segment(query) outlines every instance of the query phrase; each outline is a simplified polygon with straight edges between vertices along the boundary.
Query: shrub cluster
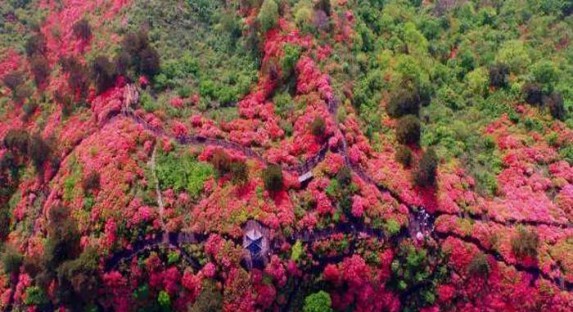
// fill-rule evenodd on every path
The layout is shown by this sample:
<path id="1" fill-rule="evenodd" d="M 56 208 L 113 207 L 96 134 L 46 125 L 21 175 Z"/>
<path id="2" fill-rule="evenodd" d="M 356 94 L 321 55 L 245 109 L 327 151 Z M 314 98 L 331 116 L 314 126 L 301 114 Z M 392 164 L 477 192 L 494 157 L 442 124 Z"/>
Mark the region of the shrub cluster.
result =
<path id="1" fill-rule="evenodd" d="M 30 137 L 28 132 L 22 129 L 10 129 L 6 134 L 3 141 L 3 146 L 9 150 L 22 154 L 26 154 L 28 149 L 28 145 L 30 140 Z"/>
<path id="2" fill-rule="evenodd" d="M 512 252 L 518 257 L 527 257 L 525 256 L 534 257 L 537 255 L 537 250 L 539 246 L 539 237 L 537 233 L 533 230 L 528 230 L 524 227 L 520 226 L 517 230 L 517 235 L 511 239 L 511 244 Z"/>
<path id="3" fill-rule="evenodd" d="M 28 57 L 31 57 L 35 55 L 45 55 L 45 54 L 47 50 L 47 44 L 46 39 L 42 33 L 37 33 L 29 38 L 26 43 L 25 46 L 25 50 Z"/>
<path id="4" fill-rule="evenodd" d="M 509 67 L 505 64 L 500 63 L 492 66 L 489 69 L 489 82 L 490 86 L 498 88 L 503 88 L 507 86 L 508 84 Z"/>
<path id="5" fill-rule="evenodd" d="M 287 44 L 284 48 L 284 55 L 281 61 L 282 79 L 287 82 L 293 75 L 294 69 L 296 64 L 300 57 L 301 51 L 300 47 L 293 45 Z"/>
<path id="6" fill-rule="evenodd" d="M 487 277 L 491 271 L 491 268 L 486 255 L 482 253 L 477 253 L 473 258 L 470 263 L 468 267 L 468 272 L 472 275 L 476 276 Z"/>
<path id="7" fill-rule="evenodd" d="M 160 58 L 157 50 L 150 45 L 147 33 L 143 31 L 131 32 L 126 35 L 122 43 L 122 50 L 118 55 L 116 59 L 116 66 L 120 74 L 125 74 L 125 71 L 132 70 L 135 75 L 146 75 L 151 78 L 160 72 Z"/>
<path id="8" fill-rule="evenodd" d="M 420 108 L 421 99 L 418 91 L 415 91 L 403 89 L 393 96 L 388 104 L 387 108 L 387 112 L 390 117 L 395 118 L 399 118 L 409 114 L 417 116 L 419 112 Z"/>
<path id="9" fill-rule="evenodd" d="M 82 187 L 84 191 L 86 193 L 90 191 L 97 190 L 100 188 L 100 174 L 96 171 L 92 171 L 83 179 L 82 183 Z"/>
<path id="10" fill-rule="evenodd" d="M 32 90 L 25 84 L 25 78 L 22 72 L 16 71 L 8 74 L 2 79 L 2 83 L 11 90 L 13 100 L 18 103 L 21 102 L 32 94 Z"/>
<path id="11" fill-rule="evenodd" d="M 45 55 L 47 50 L 47 45 L 45 37 L 40 33 L 38 33 L 29 38 L 27 42 L 25 47 L 28 58 L 31 66 L 31 70 L 34 77 L 34 81 L 38 87 L 42 86 L 47 80 L 50 74 L 50 67 Z"/>
<path id="12" fill-rule="evenodd" d="M 264 184 L 266 190 L 273 192 L 280 191 L 283 187 L 283 179 L 282 170 L 280 166 L 272 164 L 262 171 L 262 176 Z"/>
<path id="13" fill-rule="evenodd" d="M 1 257 L 2 264 L 4 272 L 7 274 L 11 274 L 17 272 L 20 268 L 23 262 L 23 258 L 22 254 L 17 251 L 16 249 L 12 248 L 6 248 Z"/>
<path id="14" fill-rule="evenodd" d="M 321 139 L 324 135 L 326 130 L 326 125 L 325 120 L 321 117 L 320 116 L 315 118 L 311 124 L 311 131 L 313 135 Z"/>
<path id="15" fill-rule="evenodd" d="M 229 156 L 222 150 L 216 150 L 213 154 L 212 158 L 211 159 L 211 163 L 215 169 L 219 177 L 223 176 L 229 173 L 231 169 L 231 162 L 232 162 Z"/>
<path id="16" fill-rule="evenodd" d="M 336 178 L 337 180 L 340 185 L 345 187 L 349 185 L 352 181 L 352 173 L 349 167 L 345 166 L 338 171 Z"/>
<path id="17" fill-rule="evenodd" d="M 547 96 L 543 98 L 544 105 L 548 108 L 553 118 L 563 121 L 566 116 L 566 112 L 564 104 L 563 96 L 558 92 L 554 92 Z"/>
<path id="18" fill-rule="evenodd" d="M 563 97 L 560 92 L 554 91 L 550 93 L 543 90 L 542 86 L 537 83 L 526 83 L 522 88 L 522 94 L 524 99 L 526 103 L 537 106 L 550 109 L 549 111 L 553 118 L 560 120 L 564 120 L 566 117 L 566 112 Z"/>
<path id="19" fill-rule="evenodd" d="M 410 166 L 412 162 L 412 153 L 411 151 L 408 147 L 401 145 L 397 147 L 395 154 L 395 160 L 399 163 L 403 165 L 405 167 L 410 167 Z"/>
<path id="20" fill-rule="evenodd" d="M 543 94 L 542 89 L 540 85 L 536 83 L 527 83 L 522 87 L 522 91 L 524 99 L 528 104 L 534 105 L 538 105 L 538 106 L 542 105 L 542 100 Z"/>
<path id="21" fill-rule="evenodd" d="M 429 148 L 422 157 L 414 174 L 414 181 L 416 185 L 424 187 L 429 186 L 435 185 L 436 174 L 438 163 L 438 158 L 433 148 Z"/>
<path id="22" fill-rule="evenodd" d="M 248 168 L 245 162 L 239 161 L 234 161 L 222 150 L 215 151 L 211 160 L 211 163 L 217 172 L 217 176 L 221 177 L 230 173 L 231 177 L 231 181 L 235 184 L 245 184 L 248 180 Z"/>
<path id="23" fill-rule="evenodd" d="M 92 63 L 90 72 L 92 81 L 95 83 L 96 91 L 98 94 L 103 92 L 113 86 L 115 82 L 116 76 L 116 69 L 114 64 L 105 56 L 99 56 L 94 59 Z"/>
<path id="24" fill-rule="evenodd" d="M 49 158 L 51 153 L 51 149 L 49 145 L 43 140 L 41 136 L 36 134 L 31 136 L 28 146 L 28 151 L 27 153 L 36 169 L 40 171 L 44 164 Z"/>
<path id="25" fill-rule="evenodd" d="M 51 152 L 51 147 L 38 135 L 30 135 L 27 131 L 19 129 L 11 129 L 6 135 L 3 142 L 4 147 L 21 155 L 28 156 L 38 171 L 40 170 L 44 164 L 49 159 Z"/>
<path id="26" fill-rule="evenodd" d="M 48 239 L 45 244 L 44 261 L 47 269 L 51 271 L 55 271 L 57 267 L 65 261 L 76 257 L 79 255 L 80 247 L 79 242 L 80 234 L 78 230 L 77 225 L 74 220 L 70 215 L 70 210 L 66 207 L 57 206 L 49 210 L 49 216 Z"/>
<path id="27" fill-rule="evenodd" d="M 64 72 L 68 74 L 68 84 L 72 90 L 73 93 L 72 98 L 82 100 L 86 98 L 87 96 L 89 85 L 89 80 L 88 71 L 85 65 L 80 62 L 74 57 L 66 57 L 59 60 L 59 62 Z"/>
<path id="28" fill-rule="evenodd" d="M 394 95 L 390 100 L 386 108 L 388 115 L 392 118 L 398 118 L 396 126 L 396 141 L 402 145 L 396 149 L 395 159 L 405 167 L 409 167 L 412 162 L 412 154 L 407 145 L 418 145 L 421 137 L 421 124 L 418 117 L 421 106 L 429 104 L 431 100 L 430 90 L 423 89 L 421 93 L 418 88 L 403 88 Z M 420 174 L 419 169 L 414 175 L 414 180 L 422 179 L 424 183 L 428 183 L 428 179 L 435 179 L 425 176 L 435 173 L 435 168 L 432 170 L 426 170 L 432 168 L 425 168 L 427 164 L 419 164 L 418 168 L 424 167 L 423 177 L 418 177 Z"/>
<path id="29" fill-rule="evenodd" d="M 303 310 L 305 312 L 328 312 L 333 311 L 331 307 L 332 304 L 330 296 L 327 292 L 321 290 L 315 293 L 310 294 L 305 298 Z"/>
<path id="30" fill-rule="evenodd" d="M 85 18 L 78 21 L 74 24 L 72 29 L 75 36 L 85 41 L 89 40 L 92 36 L 91 27 L 88 21 Z"/>
<path id="31" fill-rule="evenodd" d="M 2 81 L 4 85 L 8 88 L 14 93 L 18 87 L 20 87 L 25 81 L 24 76 L 22 72 L 14 71 L 4 76 Z"/>
<path id="32" fill-rule="evenodd" d="M 396 132 L 396 138 L 399 143 L 407 145 L 412 144 L 416 144 L 419 142 L 421 133 L 421 128 L 419 119 L 413 115 L 408 115 L 401 117 L 398 121 Z"/>
<path id="33" fill-rule="evenodd" d="M 277 4 L 274 0 L 264 0 L 261 6 L 258 16 L 258 20 L 260 24 L 262 32 L 264 33 L 275 26 L 278 21 L 279 17 L 279 8 Z"/>
<path id="34" fill-rule="evenodd" d="M 30 59 L 31 71 L 35 82 L 37 86 L 43 85 L 47 80 L 50 74 L 50 68 L 49 64 L 47 60 L 44 56 L 39 55 L 35 55 Z"/>

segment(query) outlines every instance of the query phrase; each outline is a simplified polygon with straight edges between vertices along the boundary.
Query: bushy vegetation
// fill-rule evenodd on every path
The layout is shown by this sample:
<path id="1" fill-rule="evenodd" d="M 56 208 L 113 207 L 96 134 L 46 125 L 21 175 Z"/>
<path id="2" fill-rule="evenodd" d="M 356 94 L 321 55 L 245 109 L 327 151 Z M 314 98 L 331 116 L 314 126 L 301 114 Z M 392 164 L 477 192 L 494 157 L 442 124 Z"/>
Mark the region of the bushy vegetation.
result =
<path id="1" fill-rule="evenodd" d="M 82 187 L 85 193 L 89 192 L 90 191 L 94 191 L 99 190 L 100 186 L 100 178 L 101 180 L 100 174 L 96 171 L 92 171 L 83 179 L 82 183 Z"/>
<path id="2" fill-rule="evenodd" d="M 25 48 L 26 53 L 28 57 L 31 57 L 37 55 L 43 56 L 46 53 L 47 47 L 46 39 L 42 33 L 38 33 L 31 36 L 26 43 Z"/>
<path id="3" fill-rule="evenodd" d="M 258 16 L 258 19 L 261 26 L 261 31 L 265 32 L 274 27 L 278 21 L 279 15 L 279 11 L 277 3 L 273 0 L 263 0 Z"/>
<path id="4" fill-rule="evenodd" d="M 60 94 L 61 103 L 55 95 L 57 101 L 64 105 L 68 104 L 68 106 L 73 104 L 66 102 L 83 101 L 87 96 L 90 81 L 89 78 L 89 71 L 85 65 L 80 62 L 76 57 L 66 57 L 59 60 L 59 63 L 63 70 L 68 76 L 68 84 L 73 94 L 68 95 Z"/>
<path id="5" fill-rule="evenodd" d="M 507 86 L 509 82 L 509 68 L 507 65 L 503 64 L 493 64 L 489 69 L 489 82 L 490 86 L 497 88 L 503 88 Z"/>
<path id="6" fill-rule="evenodd" d="M 26 78 L 23 73 L 18 71 L 16 71 L 9 73 L 3 77 L 2 81 L 5 86 L 11 91 L 12 98 L 15 102 L 20 103 L 28 97 L 32 95 L 32 91 L 30 87 L 26 83 Z"/>
<path id="7" fill-rule="evenodd" d="M 215 283 L 209 281 L 205 281 L 201 290 L 201 292 L 189 310 L 191 312 L 214 312 L 222 310 L 223 302 L 223 297 L 220 291 L 216 287 Z"/>
<path id="8" fill-rule="evenodd" d="M 331 300 L 330 295 L 324 291 L 320 291 L 309 295 L 305 299 L 305 303 L 303 309 L 304 312 L 326 312 L 333 311 L 331 307 Z"/>
<path id="9" fill-rule="evenodd" d="M 282 168 L 277 165 L 270 165 L 265 169 L 264 169 L 262 173 L 262 177 L 264 184 L 266 190 L 273 192 L 280 191 L 283 187 L 283 181 Z"/>
<path id="10" fill-rule="evenodd" d="M 412 161 L 412 153 L 411 151 L 408 147 L 401 145 L 397 147 L 395 154 L 395 160 L 401 164 L 405 167 L 409 167 L 411 165 Z"/>
<path id="11" fill-rule="evenodd" d="M 392 276 L 389 285 L 399 292 L 405 294 L 408 298 L 403 309 L 406 311 L 412 311 L 435 303 L 437 298 L 434 286 L 437 281 L 444 278 L 446 272 L 436 262 L 442 255 L 438 255 L 430 254 L 428 250 L 421 248 L 417 248 L 411 244 L 407 243 L 403 243 L 398 248 L 398 252 L 391 264 L 391 270 Z M 417 289 L 411 293 L 410 289 Z"/>
<path id="12" fill-rule="evenodd" d="M 91 77 L 95 84 L 97 93 L 101 93 L 111 87 L 115 83 L 116 73 L 116 69 L 114 65 L 107 57 L 103 56 L 99 56 L 94 59 L 91 65 Z"/>
<path id="13" fill-rule="evenodd" d="M 424 152 L 422 157 L 414 174 L 414 181 L 416 185 L 424 187 L 434 186 L 436 181 L 436 173 L 438 165 L 438 158 L 434 150 L 431 148 Z"/>
<path id="14" fill-rule="evenodd" d="M 50 74 L 50 67 L 48 62 L 46 58 L 42 56 L 35 56 L 31 58 L 30 63 L 32 73 L 35 82 L 37 86 L 43 85 L 47 80 Z"/>
<path id="15" fill-rule="evenodd" d="M 76 22 L 73 26 L 73 31 L 74 35 L 81 39 L 85 41 L 89 40 L 92 36 L 91 27 L 88 21 L 84 18 Z"/>
<path id="16" fill-rule="evenodd" d="M 315 136 L 319 138 L 321 138 L 325 135 L 326 125 L 325 120 L 321 117 L 316 117 L 311 124 L 311 133 Z"/>
<path id="17" fill-rule="evenodd" d="M 18 272 L 23 262 L 23 255 L 13 248 L 8 246 L 1 255 L 2 265 L 3 269 L 6 274 L 12 274 Z"/>
<path id="18" fill-rule="evenodd" d="M 150 44 L 148 35 L 145 31 L 141 30 L 140 31 L 127 33 L 124 38 L 122 44 L 122 49 L 119 55 L 118 67 L 127 68 L 130 77 L 134 78 L 138 75 L 146 75 L 151 78 L 160 72 L 160 59 L 158 51 Z"/>
<path id="19" fill-rule="evenodd" d="M 241 30 L 245 27 L 244 21 L 237 14 L 239 3 L 227 3 L 217 0 L 208 2 L 186 1 L 182 2 L 177 10 L 158 2 L 139 2 L 130 10 L 129 31 L 138 31 L 142 25 L 152 22 L 153 26 L 149 31 L 149 35 L 161 58 L 161 69 L 154 79 L 154 88 L 158 90 L 178 90 L 185 86 L 190 87 L 194 94 L 200 95 L 200 109 L 216 108 L 232 105 L 244 96 L 257 79 L 257 66 L 258 44 L 253 51 L 247 44 L 248 39 Z M 130 57 L 124 55 L 125 63 Z M 255 31 L 254 38 L 259 39 Z"/>
<path id="20" fill-rule="evenodd" d="M 164 190 L 171 188 L 176 191 L 186 191 L 191 195 L 195 197 L 201 195 L 205 181 L 210 178 L 214 174 L 212 166 L 206 163 L 198 162 L 195 158 L 188 154 L 178 155 L 173 152 L 166 154 L 162 153 L 158 155 L 156 169 L 160 187 Z"/>
<path id="21" fill-rule="evenodd" d="M 418 144 L 420 140 L 421 132 L 421 127 L 419 119 L 413 115 L 406 115 L 398 120 L 396 132 L 396 138 L 399 143 L 407 145 L 414 144 Z"/>
<path id="22" fill-rule="evenodd" d="M 248 168 L 245 162 L 236 160 L 232 160 L 225 151 L 221 150 L 217 150 L 213 155 L 210 162 L 213 166 L 216 172 L 218 177 L 222 177 L 228 174 L 231 176 L 231 181 L 235 184 L 245 184 L 248 180 Z"/>
<path id="23" fill-rule="evenodd" d="M 538 234 L 532 229 L 528 229 L 521 226 L 517 228 L 517 234 L 511 240 L 511 248 L 513 253 L 518 257 L 535 257 L 540 243 Z"/>
<path id="24" fill-rule="evenodd" d="M 573 124 L 572 6 L 569 1 L 275 0 L 96 1 L 52 1 L 40 7 L 30 0 L 6 0 L 0 7 L 0 64 L 2 80 L 0 91 L 0 229 L 2 268 L 0 278 L 1 308 L 11 310 L 263 311 L 364 311 L 489 310 L 533 310 L 551 303 L 554 310 L 566 310 L 573 300 L 557 277 L 571 271 L 571 243 L 559 223 L 571 212 L 573 148 L 570 129 Z M 263 270 L 250 270 L 241 238 L 246 222 L 253 220 L 269 230 L 271 242 Z M 141 97 L 133 115 L 108 118 L 122 106 L 124 83 L 135 85 Z M 303 171 L 322 152 L 310 180 L 300 185 L 287 165 L 301 160 Z M 207 138 L 202 144 L 184 145 L 168 138 L 172 133 Z M 528 273 L 540 270 L 531 284 Z M 237 145 L 251 150 L 240 154 Z M 211 144 L 215 139 L 233 144 Z"/>
<path id="25" fill-rule="evenodd" d="M 408 90 L 400 89 L 397 94 L 393 96 L 387 107 L 387 112 L 390 117 L 395 118 L 399 118 L 406 115 L 418 115 L 420 108 L 420 97 L 417 91 Z"/>
<path id="26" fill-rule="evenodd" d="M 488 256 L 482 253 L 476 253 L 476 254 L 472 259 L 468 267 L 468 271 L 471 275 L 483 277 L 487 277 L 491 271 L 491 267 L 488 261 Z"/>
<path id="27" fill-rule="evenodd" d="M 8 132 L 5 137 L 3 143 L 4 147 L 18 154 L 29 157 L 29 158 L 38 171 L 41 171 L 44 164 L 51 156 L 51 148 L 47 142 L 38 134 L 30 135 L 27 131 L 20 129 L 13 129 Z"/>

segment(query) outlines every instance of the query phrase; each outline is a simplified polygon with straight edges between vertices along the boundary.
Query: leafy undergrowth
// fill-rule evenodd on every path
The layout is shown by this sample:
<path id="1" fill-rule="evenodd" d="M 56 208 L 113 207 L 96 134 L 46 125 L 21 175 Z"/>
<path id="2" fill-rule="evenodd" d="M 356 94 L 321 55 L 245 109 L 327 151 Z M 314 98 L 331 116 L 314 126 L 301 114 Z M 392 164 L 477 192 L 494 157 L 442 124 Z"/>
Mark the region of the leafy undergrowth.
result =
<path id="1" fill-rule="evenodd" d="M 11 1 L 0 9 L 0 207 L 2 270 L 0 277 L 0 306 L 7 310 L 53 310 L 246 311 L 287 309 L 307 311 L 425 311 L 542 310 L 569 311 L 573 308 L 573 151 L 571 73 L 571 7 L 566 0 L 534 4 L 509 1 L 497 4 L 445 1 L 211 1 L 140 2 L 141 1 Z M 243 243 L 243 226 L 254 219 L 268 230 L 270 252 L 264 266 L 249 268 Z"/>

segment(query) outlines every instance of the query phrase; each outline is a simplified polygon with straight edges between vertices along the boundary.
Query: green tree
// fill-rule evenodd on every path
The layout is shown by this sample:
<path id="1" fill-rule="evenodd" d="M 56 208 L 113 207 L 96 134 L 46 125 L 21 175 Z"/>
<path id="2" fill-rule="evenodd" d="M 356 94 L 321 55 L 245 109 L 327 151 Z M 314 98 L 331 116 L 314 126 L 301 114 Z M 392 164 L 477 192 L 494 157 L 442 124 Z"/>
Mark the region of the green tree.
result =
<path id="1" fill-rule="evenodd" d="M 539 246 L 540 240 L 538 235 L 533 229 L 529 230 L 522 226 L 517 227 L 517 235 L 513 236 L 511 240 L 511 245 L 512 251 L 516 256 L 521 258 L 526 256 L 533 257 L 537 256 L 537 250 Z"/>
<path id="2" fill-rule="evenodd" d="M 526 47 L 522 41 L 518 40 L 511 40 L 504 43 L 497 55 L 496 60 L 501 63 L 507 64 L 512 72 L 518 74 L 523 73 L 526 68 L 530 65 L 531 61 Z"/>
<path id="3" fill-rule="evenodd" d="M 491 66 L 489 69 L 489 84 L 494 87 L 499 88 L 503 88 L 507 86 L 508 84 L 509 67 L 506 65 L 502 63 Z"/>
<path id="4" fill-rule="evenodd" d="M 399 118 L 409 114 L 414 115 L 418 115 L 420 107 L 420 97 L 417 91 L 402 89 L 392 97 L 386 108 L 388 115 L 393 118 Z"/>
<path id="5" fill-rule="evenodd" d="M 412 159 L 412 155 L 411 151 L 408 147 L 401 145 L 399 146 L 398 146 L 395 152 L 395 160 L 401 164 L 405 167 L 409 167 L 411 165 Z"/>
<path id="6" fill-rule="evenodd" d="M 349 185 L 352 181 L 352 173 L 349 167 L 345 166 L 338 171 L 336 178 L 338 182 L 340 185 L 345 187 Z"/>
<path id="7" fill-rule="evenodd" d="M 284 48 L 284 55 L 281 61 L 281 65 L 282 75 L 283 80 L 288 80 L 292 75 L 294 71 L 296 64 L 300 57 L 301 51 L 300 47 L 295 45 L 287 44 Z"/>
<path id="8" fill-rule="evenodd" d="M 48 234 L 48 239 L 45 244 L 44 251 L 44 263 L 48 271 L 53 272 L 57 269 L 59 265 L 68 260 L 73 259 L 78 256 L 80 249 L 80 235 L 75 221 L 71 215 L 69 209 L 65 207 L 58 206 L 50 209 L 49 213 Z"/>
<path id="9" fill-rule="evenodd" d="M 58 282 L 62 287 L 61 288 L 68 286 L 70 289 L 69 293 L 64 295 L 68 296 L 67 300 L 80 304 L 86 305 L 93 302 L 95 299 L 97 294 L 97 290 L 101 283 L 98 274 L 98 260 L 99 256 L 96 249 L 92 247 L 88 247 L 78 258 L 64 262 L 58 267 L 57 272 Z"/>
<path id="10" fill-rule="evenodd" d="M 72 29 L 75 36 L 83 40 L 87 40 L 91 38 L 92 34 L 91 27 L 88 21 L 84 18 L 83 18 L 74 24 Z"/>
<path id="11" fill-rule="evenodd" d="M 23 260 L 23 256 L 16 249 L 9 247 L 4 251 L 4 252 L 1 257 L 3 268 L 5 273 L 7 274 L 11 274 L 17 272 L 22 264 Z"/>
<path id="12" fill-rule="evenodd" d="M 24 303 L 28 305 L 41 305 L 46 304 L 49 302 L 47 297 L 44 291 L 39 287 L 35 286 L 31 286 L 26 289 L 25 294 L 25 298 Z"/>
<path id="13" fill-rule="evenodd" d="M 32 75 L 33 75 L 35 84 L 39 87 L 43 85 L 47 80 L 50 74 L 50 68 L 49 64 L 47 60 L 44 56 L 36 55 L 31 58 L 30 63 Z"/>
<path id="14" fill-rule="evenodd" d="M 433 148 L 429 148 L 424 154 L 421 159 L 417 169 L 414 175 L 414 181 L 416 185 L 424 187 L 429 186 L 433 186 L 435 183 L 438 164 L 438 158 Z"/>
<path id="15" fill-rule="evenodd" d="M 231 174 L 231 179 L 234 184 L 242 185 L 248 182 L 249 174 L 249 172 L 248 167 L 246 163 L 241 161 L 236 161 L 231 164 L 230 168 Z"/>
<path id="16" fill-rule="evenodd" d="M 467 83 L 471 92 L 479 96 L 482 96 L 486 94 L 489 81 L 488 74 L 484 68 L 477 68 L 466 75 Z"/>
<path id="17" fill-rule="evenodd" d="M 91 77 L 94 82 L 96 86 L 96 92 L 100 93 L 106 90 L 112 86 L 115 82 L 116 73 L 115 69 L 115 65 L 105 56 L 99 56 L 94 59 L 91 65 Z"/>
<path id="18" fill-rule="evenodd" d="M 165 290 L 164 292 L 163 290 L 159 292 L 158 298 L 157 300 L 163 311 L 169 311 L 171 307 L 171 300 L 169 295 Z"/>
<path id="19" fill-rule="evenodd" d="M 303 310 L 305 312 L 326 312 L 333 311 L 331 307 L 332 302 L 330 296 L 327 292 L 321 290 L 321 291 L 308 295 L 305 299 Z"/>
<path id="20" fill-rule="evenodd" d="M 278 21 L 279 15 L 278 6 L 274 0 L 264 0 L 264 1 L 261 7 L 258 15 L 258 19 L 260 23 L 262 31 L 265 32 L 274 27 Z"/>
<path id="21" fill-rule="evenodd" d="M 31 160 L 37 171 L 41 171 L 44 164 L 49 158 L 51 153 L 51 148 L 43 139 L 39 134 L 31 136 L 28 146 L 28 150 L 27 153 Z"/>
<path id="22" fill-rule="evenodd" d="M 566 114 L 563 97 L 560 92 L 553 92 L 548 96 L 543 98 L 543 101 L 544 105 L 548 107 L 550 112 L 553 117 L 554 118 L 562 121 L 565 120 Z"/>
<path id="23" fill-rule="evenodd" d="M 311 131 L 314 136 L 321 138 L 323 137 L 326 129 L 326 125 L 325 121 L 322 117 L 318 116 L 313 121 L 311 125 Z"/>
<path id="24" fill-rule="evenodd" d="M 274 192 L 281 190 L 283 187 L 283 179 L 282 170 L 280 166 L 276 165 L 270 165 L 265 169 L 263 171 L 262 176 L 264 184 L 266 190 Z"/>
<path id="25" fill-rule="evenodd" d="M 543 94 L 542 88 L 539 84 L 535 83 L 527 83 L 523 85 L 522 90 L 523 97 L 525 101 L 529 104 L 534 105 L 540 105 L 542 104 Z"/>
<path id="26" fill-rule="evenodd" d="M 550 61 L 546 60 L 541 61 L 536 63 L 532 66 L 532 73 L 534 77 L 536 82 L 542 85 L 543 91 L 549 93 L 552 91 L 555 84 L 558 80 L 558 74 L 557 69 L 554 63 Z"/>
<path id="27" fill-rule="evenodd" d="M 408 115 L 401 117 L 398 121 L 396 131 L 396 138 L 399 143 L 407 145 L 412 144 L 418 144 L 420 139 L 421 131 L 420 121 L 416 116 L 412 115 Z"/>
<path id="28" fill-rule="evenodd" d="M 478 252 L 473 258 L 468 267 L 468 272 L 472 275 L 487 277 L 491 271 L 491 268 L 486 255 L 480 252 Z"/>
<path id="29" fill-rule="evenodd" d="M 213 281 L 206 280 L 203 284 L 201 292 L 189 310 L 191 312 L 217 312 L 222 311 L 223 297 L 221 293 L 216 286 Z"/>

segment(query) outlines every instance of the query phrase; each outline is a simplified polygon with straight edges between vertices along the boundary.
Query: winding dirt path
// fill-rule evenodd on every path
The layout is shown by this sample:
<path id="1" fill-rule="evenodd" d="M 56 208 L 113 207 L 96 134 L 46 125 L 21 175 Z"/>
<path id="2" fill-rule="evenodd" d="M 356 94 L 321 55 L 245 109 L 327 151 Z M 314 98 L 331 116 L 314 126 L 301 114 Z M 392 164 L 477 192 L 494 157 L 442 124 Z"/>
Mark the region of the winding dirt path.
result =
<path id="1" fill-rule="evenodd" d="M 149 163 L 154 181 L 157 200 L 158 208 L 158 213 L 160 220 L 161 227 L 163 231 L 166 231 L 166 229 L 164 217 L 164 204 L 159 184 L 159 181 L 157 177 L 156 168 L 156 156 L 157 146 L 156 144 L 153 150 L 152 155 L 152 156 Z"/>

